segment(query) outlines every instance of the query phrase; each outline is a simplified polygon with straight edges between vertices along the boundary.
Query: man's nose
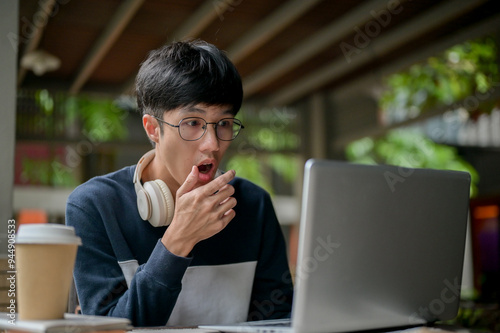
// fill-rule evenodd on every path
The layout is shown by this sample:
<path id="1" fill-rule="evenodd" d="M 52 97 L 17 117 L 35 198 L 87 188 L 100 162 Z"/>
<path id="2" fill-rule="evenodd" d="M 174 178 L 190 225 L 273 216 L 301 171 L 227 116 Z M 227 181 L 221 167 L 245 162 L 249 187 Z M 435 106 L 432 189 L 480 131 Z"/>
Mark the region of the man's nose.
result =
<path id="1" fill-rule="evenodd" d="M 205 125 L 207 126 L 205 134 L 201 139 L 203 141 L 202 144 L 202 149 L 208 149 L 211 151 L 218 151 L 219 149 L 219 140 L 217 136 L 215 124 L 209 124 Z"/>

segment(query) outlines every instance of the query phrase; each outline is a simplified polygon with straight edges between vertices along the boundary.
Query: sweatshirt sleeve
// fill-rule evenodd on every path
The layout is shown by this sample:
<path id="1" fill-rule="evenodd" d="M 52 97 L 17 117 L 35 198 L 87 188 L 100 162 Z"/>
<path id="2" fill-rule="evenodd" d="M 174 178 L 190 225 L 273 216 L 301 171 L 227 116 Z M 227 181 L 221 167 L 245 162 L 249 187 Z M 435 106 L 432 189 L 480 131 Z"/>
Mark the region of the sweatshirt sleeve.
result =
<path id="1" fill-rule="evenodd" d="M 92 194 L 81 195 L 72 194 L 68 200 L 66 211 L 66 223 L 74 227 L 83 244 L 78 251 L 74 272 L 75 284 L 83 314 L 121 317 L 130 319 L 133 326 L 160 326 L 165 325 L 171 313 L 181 289 L 181 280 L 191 260 L 190 258 L 179 257 L 169 252 L 162 243 L 158 240 L 147 262 L 139 266 L 128 287 L 123 273 L 120 267 L 113 243 L 122 241 L 118 231 L 113 226 L 113 217 L 107 212 L 99 211 L 99 203 L 92 203 Z M 109 217 L 109 221 L 103 221 Z"/>

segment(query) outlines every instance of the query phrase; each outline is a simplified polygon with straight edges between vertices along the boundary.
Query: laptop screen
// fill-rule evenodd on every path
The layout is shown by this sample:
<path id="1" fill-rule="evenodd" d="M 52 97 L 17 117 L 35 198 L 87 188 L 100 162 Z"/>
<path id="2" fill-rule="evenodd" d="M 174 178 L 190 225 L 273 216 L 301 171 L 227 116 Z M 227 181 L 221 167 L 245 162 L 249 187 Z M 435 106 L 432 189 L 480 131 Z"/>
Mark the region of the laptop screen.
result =
<path id="1" fill-rule="evenodd" d="M 298 332 L 339 332 L 414 325 L 455 318 L 458 310 L 468 213 L 470 175 L 462 172 L 422 169 L 414 169 L 377 165 L 361 165 L 325 160 L 310 160 L 306 163 L 304 182 L 295 295 L 292 315 L 294 330 Z"/>

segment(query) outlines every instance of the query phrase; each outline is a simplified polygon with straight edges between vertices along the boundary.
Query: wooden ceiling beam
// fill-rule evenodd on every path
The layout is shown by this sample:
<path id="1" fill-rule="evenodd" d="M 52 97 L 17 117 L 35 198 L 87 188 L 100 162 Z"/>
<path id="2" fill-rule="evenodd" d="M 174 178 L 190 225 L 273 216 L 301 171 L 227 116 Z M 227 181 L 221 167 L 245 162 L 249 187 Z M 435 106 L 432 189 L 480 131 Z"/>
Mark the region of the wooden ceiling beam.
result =
<path id="1" fill-rule="evenodd" d="M 206 0 L 192 15 L 188 17 L 180 27 L 176 29 L 172 36 L 170 36 L 166 42 L 167 43 L 178 40 L 182 40 L 188 38 L 197 38 L 201 32 L 218 17 L 221 19 L 221 15 L 228 9 L 232 1 L 226 0 L 220 0 L 216 1 L 212 0 Z"/>
<path id="2" fill-rule="evenodd" d="M 339 59 L 326 66 L 320 68 L 309 75 L 287 86 L 276 93 L 267 101 L 271 105 L 283 105 L 288 104 L 308 94 L 335 79 L 367 63 L 377 57 L 384 55 L 410 40 L 420 37 L 443 23 L 451 20 L 483 3 L 486 0 L 473 0 L 465 2 L 461 0 L 451 0 L 440 4 L 403 25 L 384 34 L 374 37 L 366 47 L 348 61 L 344 58 Z"/>
<path id="3" fill-rule="evenodd" d="M 88 53 L 73 82 L 69 90 L 70 94 L 76 94 L 83 86 L 122 33 L 130 21 L 142 5 L 145 0 L 125 0 L 120 6 L 109 22 L 102 34 L 101 34 Z"/>
<path id="4" fill-rule="evenodd" d="M 313 6 L 321 0 L 310 0 L 306 1 L 302 0 L 292 0 L 287 2 L 282 6 L 262 20 L 261 22 L 227 49 L 227 52 L 234 63 L 237 63 L 260 47 L 283 30 L 294 21 Z"/>
<path id="5" fill-rule="evenodd" d="M 373 18 L 369 12 L 376 11 L 387 7 L 387 0 L 373 0 L 352 10 L 319 32 L 302 42 L 282 56 L 276 59 L 263 67 L 253 74 L 249 75 L 243 84 L 246 98 L 251 96 L 270 82 L 296 67 L 300 64 L 344 37 L 352 31 L 352 27 L 362 24 Z"/>
<path id="6" fill-rule="evenodd" d="M 164 43 L 169 43 L 190 38 L 195 38 L 210 24 L 217 18 L 221 18 L 224 12 L 230 7 L 231 1 L 227 0 L 220 0 L 216 1 L 212 0 L 207 0 L 189 17 L 183 21 L 184 23 L 174 31 L 172 35 Z M 129 78 L 123 86 L 123 94 L 130 95 L 134 95 L 135 80 L 136 74 L 135 74 Z"/>

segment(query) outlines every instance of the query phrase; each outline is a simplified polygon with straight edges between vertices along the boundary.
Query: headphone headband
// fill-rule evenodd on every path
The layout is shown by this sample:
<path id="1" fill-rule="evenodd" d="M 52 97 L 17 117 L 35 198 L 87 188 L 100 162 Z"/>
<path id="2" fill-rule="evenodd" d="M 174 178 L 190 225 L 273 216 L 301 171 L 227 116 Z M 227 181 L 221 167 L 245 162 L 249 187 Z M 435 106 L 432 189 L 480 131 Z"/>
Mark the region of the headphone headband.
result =
<path id="1" fill-rule="evenodd" d="M 151 162 L 155 155 L 155 153 L 154 149 L 152 149 L 141 157 L 136 166 L 135 173 L 134 171 L 133 181 L 136 192 L 137 192 L 144 189 L 142 185 L 140 177 L 141 177 L 144 168 Z"/>

